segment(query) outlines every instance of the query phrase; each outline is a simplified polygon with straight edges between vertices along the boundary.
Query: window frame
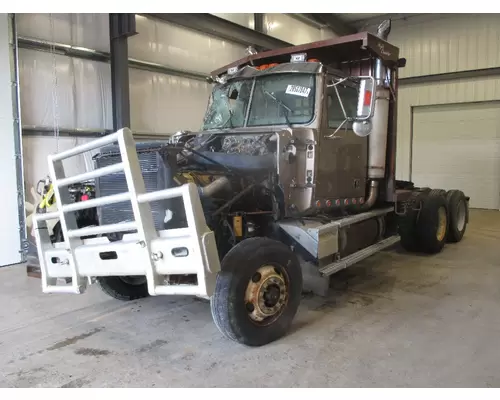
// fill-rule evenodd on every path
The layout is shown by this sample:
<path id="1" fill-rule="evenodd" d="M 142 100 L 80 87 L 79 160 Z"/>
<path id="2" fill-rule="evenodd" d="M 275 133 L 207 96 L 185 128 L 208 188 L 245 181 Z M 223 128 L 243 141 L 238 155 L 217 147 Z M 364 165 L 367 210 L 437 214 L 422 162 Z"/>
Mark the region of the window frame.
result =
<path id="1" fill-rule="evenodd" d="M 326 125 L 326 129 L 331 130 L 336 130 L 345 118 L 344 118 L 334 126 L 330 126 L 330 108 L 329 101 L 330 95 L 329 91 L 331 90 L 336 98 L 336 93 L 334 87 L 329 87 L 328 83 L 335 79 L 334 78 L 338 79 L 338 77 L 331 74 L 327 74 L 324 85 L 326 102 L 325 103 Z M 359 86 L 353 82 L 348 80 L 339 84 L 339 86 L 346 87 L 353 89 L 356 93 L 354 108 L 356 111 L 357 107 L 359 90 Z M 341 128 L 344 129 L 352 130 L 353 121 L 349 121 Z M 340 109 L 340 103 L 337 98 L 337 103 Z"/>

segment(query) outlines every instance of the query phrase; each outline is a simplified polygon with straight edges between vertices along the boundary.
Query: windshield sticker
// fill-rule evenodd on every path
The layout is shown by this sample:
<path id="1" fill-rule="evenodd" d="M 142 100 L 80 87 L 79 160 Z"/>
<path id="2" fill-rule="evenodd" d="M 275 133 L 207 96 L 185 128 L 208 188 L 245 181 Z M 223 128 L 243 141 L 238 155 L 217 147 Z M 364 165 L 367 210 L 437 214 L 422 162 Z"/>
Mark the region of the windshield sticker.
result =
<path id="1" fill-rule="evenodd" d="M 311 88 L 293 85 L 288 85 L 286 90 L 286 94 L 296 95 L 297 96 L 308 97 L 310 93 L 311 89 Z"/>

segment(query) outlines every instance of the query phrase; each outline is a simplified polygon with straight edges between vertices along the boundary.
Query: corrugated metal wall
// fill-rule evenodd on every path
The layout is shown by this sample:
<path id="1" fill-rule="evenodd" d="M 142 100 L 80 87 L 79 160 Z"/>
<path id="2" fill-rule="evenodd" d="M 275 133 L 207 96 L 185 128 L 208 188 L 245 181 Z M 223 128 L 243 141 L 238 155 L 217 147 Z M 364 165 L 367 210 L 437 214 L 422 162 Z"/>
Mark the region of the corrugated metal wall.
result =
<path id="1" fill-rule="evenodd" d="M 287 41 L 295 45 L 313 42 L 333 37 L 337 37 L 334 32 L 327 28 L 319 28 L 298 20 L 292 16 L 284 14 L 264 14 L 264 24 L 267 34 L 282 40 Z"/>
<path id="2" fill-rule="evenodd" d="M 20 74 L 23 124 L 34 126 L 54 126 L 54 105 L 57 105 L 57 124 L 60 128 L 101 130 L 112 128 L 111 88 L 109 64 L 84 60 L 32 50 L 22 50 L 20 57 L 21 67 Z M 174 132 L 180 128 L 199 129 L 208 98 L 209 85 L 203 81 L 131 69 L 130 74 L 131 96 L 131 126 L 133 130 L 150 133 L 165 133 Z M 152 19 L 137 16 L 137 30 L 139 34 L 129 39 L 129 57 L 187 71 L 207 73 L 222 65 L 244 56 L 245 47 L 240 45 Z M 50 14 L 19 14 L 19 35 L 93 49 L 109 51 L 108 18 L 106 14 L 94 14 L 84 18 L 74 14 L 57 14 L 51 19 Z"/>
<path id="3" fill-rule="evenodd" d="M 400 77 L 428 75 L 450 72 L 473 70 L 500 66 L 500 14 L 455 14 L 451 15 L 432 15 L 411 18 L 406 21 L 398 21 L 394 24 L 389 40 L 401 49 L 400 56 L 407 58 L 407 66 L 400 70 Z M 403 86 L 399 88 L 398 122 L 397 177 L 401 179 L 409 179 L 411 158 L 411 107 L 416 106 L 455 103 L 500 100 L 500 77 L 485 77 Z"/>
<path id="4" fill-rule="evenodd" d="M 251 29 L 254 29 L 254 14 L 252 13 L 212 13 L 212 15 L 214 15 L 218 17 Z"/>
<path id="5" fill-rule="evenodd" d="M 406 67 L 401 72 L 401 77 L 428 75 L 485 68 L 496 67 L 500 65 L 500 14 L 456 14 L 448 15 L 430 14 L 432 15 L 410 18 L 406 21 L 396 21 L 390 35 L 390 41 L 400 48 L 402 56 L 407 58 L 408 62 Z"/>

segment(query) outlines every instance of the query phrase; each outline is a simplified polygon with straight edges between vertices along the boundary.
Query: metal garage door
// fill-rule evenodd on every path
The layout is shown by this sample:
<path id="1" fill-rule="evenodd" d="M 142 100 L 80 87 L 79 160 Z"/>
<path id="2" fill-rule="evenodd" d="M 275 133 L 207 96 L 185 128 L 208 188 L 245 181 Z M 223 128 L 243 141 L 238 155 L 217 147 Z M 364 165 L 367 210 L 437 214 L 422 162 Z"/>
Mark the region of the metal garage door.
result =
<path id="1" fill-rule="evenodd" d="M 21 246 L 21 234 L 22 230 L 19 211 L 23 212 L 24 204 L 22 190 L 22 178 L 20 172 L 21 158 L 15 156 L 20 154 L 20 138 L 19 133 L 16 129 L 17 123 L 13 114 L 17 114 L 15 86 L 11 85 L 15 79 L 13 69 L 13 61 L 11 49 L 9 45 L 9 36 L 10 28 L 8 14 L 0 14 L 0 139 L 0 178 L 2 193 L 1 211 L 2 225 L 0 232 L 0 267 L 7 265 L 19 263 L 24 259 Z"/>
<path id="2" fill-rule="evenodd" d="M 489 103 L 471 103 L 422 107 L 414 107 L 413 115 L 412 179 L 416 185 L 447 189 L 462 189 L 470 198 L 470 204 L 471 208 L 500 209 L 500 105 L 497 101 Z"/>

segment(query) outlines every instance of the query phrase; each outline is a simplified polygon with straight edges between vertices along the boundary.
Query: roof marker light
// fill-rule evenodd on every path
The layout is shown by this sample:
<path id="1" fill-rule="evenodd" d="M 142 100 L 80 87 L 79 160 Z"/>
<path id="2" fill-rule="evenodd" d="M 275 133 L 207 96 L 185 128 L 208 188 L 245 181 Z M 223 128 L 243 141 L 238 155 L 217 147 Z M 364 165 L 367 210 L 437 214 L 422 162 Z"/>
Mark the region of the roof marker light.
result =
<path id="1" fill-rule="evenodd" d="M 291 57 L 291 61 L 292 63 L 297 62 L 305 62 L 307 57 L 307 54 L 305 53 L 300 53 L 296 54 L 292 54 Z"/>

